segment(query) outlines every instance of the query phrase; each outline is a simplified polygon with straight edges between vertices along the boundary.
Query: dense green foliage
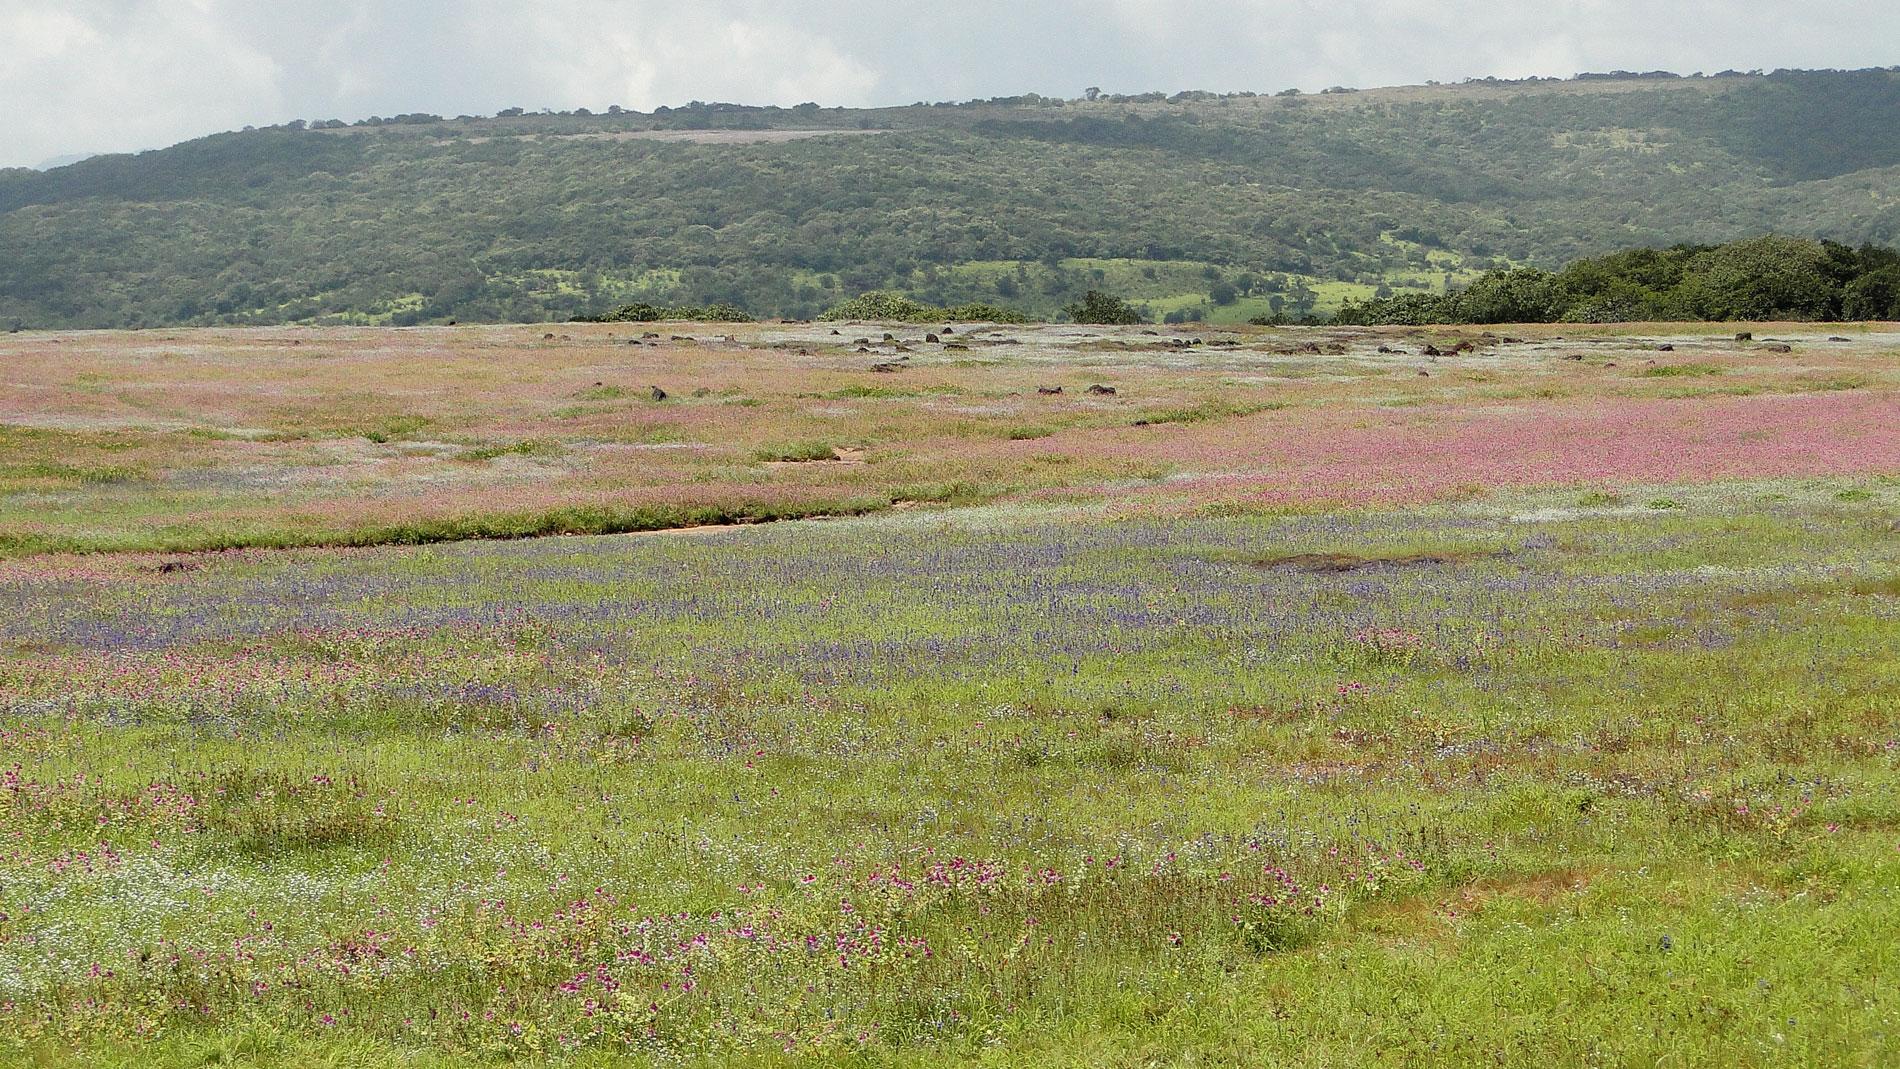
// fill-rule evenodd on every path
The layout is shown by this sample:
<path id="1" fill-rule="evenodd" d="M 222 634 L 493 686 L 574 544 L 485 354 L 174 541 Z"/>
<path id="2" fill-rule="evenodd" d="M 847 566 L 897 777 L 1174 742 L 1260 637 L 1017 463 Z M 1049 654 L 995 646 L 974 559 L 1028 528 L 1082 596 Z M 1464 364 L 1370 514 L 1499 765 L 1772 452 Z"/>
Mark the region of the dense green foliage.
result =
<path id="1" fill-rule="evenodd" d="M 819 319 L 826 321 L 863 320 L 906 323 L 963 322 L 1026 323 L 1029 319 L 1019 312 L 988 303 L 972 302 L 948 308 L 933 306 L 898 293 L 886 292 L 871 292 L 841 303 L 828 310 Z"/>
<path id="2" fill-rule="evenodd" d="M 1341 308 L 1337 321 L 1355 324 L 1602 322 L 1689 320 L 1900 320 L 1900 251 L 1870 244 L 1857 250 L 1837 243 L 1765 236 L 1714 247 L 1680 246 L 1669 249 L 1638 249 L 1574 263 L 1555 273 L 1529 267 L 1488 272 L 1466 289 L 1440 295 L 1415 294 L 1382 298 Z"/>
<path id="3" fill-rule="evenodd" d="M 577 316 L 577 321 L 601 322 L 652 322 L 669 321 L 750 322 L 752 318 L 746 311 L 731 304 L 668 307 L 655 305 L 649 302 L 634 302 L 602 314 Z"/>
<path id="4" fill-rule="evenodd" d="M 1077 323 L 1108 325 L 1130 325 L 1148 321 L 1148 317 L 1122 299 L 1114 296 L 1091 290 L 1080 300 L 1064 309 L 1066 315 Z"/>
<path id="5" fill-rule="evenodd" d="M 991 301 L 1045 318 L 1092 289 L 1116 292 L 1165 314 L 1237 322 L 1262 313 L 1322 314 L 1346 297 L 1439 291 L 1483 268 L 1555 265 L 1621 248 L 1728 241 L 1770 232 L 1856 244 L 1900 240 L 1900 72 L 1876 70 L 1699 78 L 1479 84 L 1303 97 L 1193 94 L 1073 101 L 1034 98 L 863 111 L 699 105 L 657 113 L 557 114 L 289 126 L 219 135 L 156 152 L 98 158 L 48 172 L 0 171 L 0 324 L 55 327 L 315 321 L 397 323 L 574 318 L 641 301 L 658 306 L 734 305 L 758 316 L 812 317 L 856 293 L 888 289 L 937 307 Z M 1892 290 L 1891 279 L 1862 287 L 1868 301 Z"/>

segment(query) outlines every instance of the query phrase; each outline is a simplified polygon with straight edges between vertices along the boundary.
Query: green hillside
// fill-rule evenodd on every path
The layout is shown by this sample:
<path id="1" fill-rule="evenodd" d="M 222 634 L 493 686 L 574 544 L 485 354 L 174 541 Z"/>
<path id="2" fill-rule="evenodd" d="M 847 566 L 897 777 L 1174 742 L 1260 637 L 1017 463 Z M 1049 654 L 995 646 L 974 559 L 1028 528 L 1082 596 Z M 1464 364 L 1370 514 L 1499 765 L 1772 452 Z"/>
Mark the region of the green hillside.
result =
<path id="1" fill-rule="evenodd" d="M 737 304 L 760 316 L 808 317 L 859 291 L 893 288 L 940 306 L 983 300 L 1047 316 L 1089 288 L 1108 288 L 1160 311 L 1235 322 L 1279 308 L 1324 310 L 1389 292 L 1435 292 L 1497 266 L 1551 266 L 1628 247 L 1717 242 L 1771 232 L 1857 244 L 1900 240 L 1900 69 L 1706 77 L 1612 77 L 1273 96 L 1190 94 L 1070 102 L 1036 97 L 875 110 L 697 105 L 645 114 L 524 114 L 443 120 L 428 116 L 252 130 L 41 172 L 0 170 L 0 326 L 105 327 L 195 323 L 374 322 L 566 318 L 634 301 Z"/>

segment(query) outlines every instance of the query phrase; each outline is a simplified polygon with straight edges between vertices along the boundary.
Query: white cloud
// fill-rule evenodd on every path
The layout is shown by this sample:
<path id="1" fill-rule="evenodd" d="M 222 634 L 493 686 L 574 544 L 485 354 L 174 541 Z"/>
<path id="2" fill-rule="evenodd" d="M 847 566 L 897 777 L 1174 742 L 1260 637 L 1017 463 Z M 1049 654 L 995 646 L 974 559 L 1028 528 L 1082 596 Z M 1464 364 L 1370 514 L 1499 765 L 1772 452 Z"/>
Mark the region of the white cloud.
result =
<path id="1" fill-rule="evenodd" d="M 1074 94 L 1089 84 L 1116 90 L 1315 88 L 1614 69 L 1703 69 L 1893 64 L 1891 41 L 1900 40 L 1900 7 L 1884 0 L 1402 0 L 963 0 L 955 5 L 911 0 L 108 0 L 0 0 L 0 165 L 28 164 L 65 153 L 150 147 L 248 123 L 408 112 L 491 112 L 503 107 L 649 107 L 693 99 L 777 103 L 871 104 L 1036 92 Z"/>

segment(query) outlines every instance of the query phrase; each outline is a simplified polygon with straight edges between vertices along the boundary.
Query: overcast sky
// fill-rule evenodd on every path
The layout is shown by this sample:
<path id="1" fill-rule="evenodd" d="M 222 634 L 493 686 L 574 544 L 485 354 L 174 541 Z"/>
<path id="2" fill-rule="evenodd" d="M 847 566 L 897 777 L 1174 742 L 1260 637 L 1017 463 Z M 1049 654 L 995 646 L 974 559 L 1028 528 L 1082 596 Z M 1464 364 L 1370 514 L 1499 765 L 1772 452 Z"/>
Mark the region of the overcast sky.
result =
<path id="1" fill-rule="evenodd" d="M 0 0 L 0 166 L 33 165 L 61 155 L 151 148 L 243 125 L 414 112 L 489 114 L 502 108 L 651 107 L 697 100 L 755 103 L 894 104 L 1035 92 L 1072 97 L 1091 84 L 1113 91 L 1367 87 L 1481 76 L 1569 75 L 1590 70 L 1859 67 L 1900 64 L 1900 4 L 1887 0 L 856 0 Z"/>

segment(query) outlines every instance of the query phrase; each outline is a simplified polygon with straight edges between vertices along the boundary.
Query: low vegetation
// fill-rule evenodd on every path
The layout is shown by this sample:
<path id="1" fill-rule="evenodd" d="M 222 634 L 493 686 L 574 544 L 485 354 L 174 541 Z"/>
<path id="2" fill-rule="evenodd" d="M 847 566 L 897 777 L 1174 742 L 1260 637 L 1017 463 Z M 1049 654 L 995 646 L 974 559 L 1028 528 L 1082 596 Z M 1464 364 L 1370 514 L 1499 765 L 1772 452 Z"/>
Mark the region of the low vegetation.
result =
<path id="1" fill-rule="evenodd" d="M 1521 267 L 1486 273 L 1466 288 L 1438 295 L 1412 294 L 1346 304 L 1333 319 L 1341 324 L 1582 323 L 1661 321 L 1777 321 L 1900 320 L 1900 251 L 1872 244 L 1855 249 L 1836 243 L 1766 236 L 1715 247 L 1691 246 L 1631 250 L 1605 257 L 1578 261 L 1556 272 Z"/>

